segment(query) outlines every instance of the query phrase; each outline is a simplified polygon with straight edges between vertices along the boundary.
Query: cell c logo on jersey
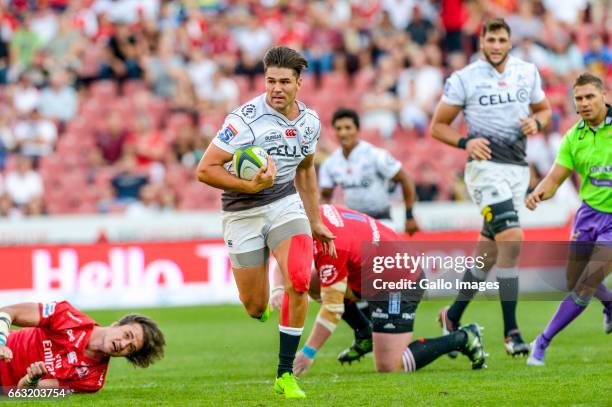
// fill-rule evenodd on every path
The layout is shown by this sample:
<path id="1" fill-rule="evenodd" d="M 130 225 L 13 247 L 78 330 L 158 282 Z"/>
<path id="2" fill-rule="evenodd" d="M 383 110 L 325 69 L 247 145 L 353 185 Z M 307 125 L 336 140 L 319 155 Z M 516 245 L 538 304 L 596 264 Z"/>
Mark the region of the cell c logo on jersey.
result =
<path id="1" fill-rule="evenodd" d="M 338 272 L 334 265 L 324 265 L 320 267 L 319 272 L 321 283 L 325 284 L 329 284 L 333 282 L 336 278 L 338 274 Z"/>
<path id="2" fill-rule="evenodd" d="M 241 113 L 245 118 L 249 119 L 253 119 L 256 115 L 256 106 L 252 104 L 247 104 L 242 107 L 241 112 Z"/>
<path id="3" fill-rule="evenodd" d="M 297 135 L 297 130 L 294 128 L 287 128 L 285 131 L 285 137 L 288 138 L 295 138 Z"/>
<path id="4" fill-rule="evenodd" d="M 516 99 L 521 103 L 525 103 L 529 101 L 529 96 L 528 91 L 524 88 L 519 88 L 516 94 Z"/>

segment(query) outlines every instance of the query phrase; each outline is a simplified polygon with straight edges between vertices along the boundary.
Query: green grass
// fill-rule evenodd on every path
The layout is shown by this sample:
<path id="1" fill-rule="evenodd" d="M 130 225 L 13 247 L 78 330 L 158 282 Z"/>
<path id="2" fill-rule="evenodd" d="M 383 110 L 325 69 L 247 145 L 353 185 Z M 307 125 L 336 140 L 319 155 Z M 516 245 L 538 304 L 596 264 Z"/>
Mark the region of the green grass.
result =
<path id="1" fill-rule="evenodd" d="M 288 402 L 272 393 L 272 382 L 275 375 L 278 335 L 276 316 L 264 324 L 248 318 L 242 308 L 238 306 L 187 307 L 140 310 L 158 321 L 166 334 L 168 345 L 165 360 L 146 370 L 134 369 L 123 360 L 112 360 L 105 389 L 93 395 L 75 395 L 58 405 L 160 405 L 263 406 L 289 403 L 294 404 L 323 406 L 426 405 L 472 406 L 479 405 L 575 405 L 612 406 L 612 335 L 603 334 L 601 307 L 597 300 L 571 325 L 556 338 L 547 353 L 547 366 L 539 369 L 526 367 L 524 358 L 511 359 L 503 351 L 500 305 L 492 300 L 471 303 L 463 322 L 474 320 L 485 326 L 485 347 L 490 356 L 485 370 L 471 371 L 468 359 L 461 355 L 455 361 L 444 356 L 417 373 L 375 374 L 371 356 L 352 366 L 341 366 L 335 359 L 337 353 L 351 341 L 353 335 L 345 325 L 341 325 L 317 356 L 317 360 L 301 383 L 308 396 L 308 400 Z M 539 301 L 519 303 L 519 320 L 526 340 L 531 340 L 545 325 L 559 303 Z M 415 335 L 427 337 L 438 336 L 440 332 L 435 319 L 438 309 L 446 303 L 435 301 L 423 301 L 417 312 Z M 123 315 L 125 311 L 97 311 L 88 313 L 100 323 L 107 324 Z M 307 330 L 310 329 L 318 304 L 310 307 Z"/>

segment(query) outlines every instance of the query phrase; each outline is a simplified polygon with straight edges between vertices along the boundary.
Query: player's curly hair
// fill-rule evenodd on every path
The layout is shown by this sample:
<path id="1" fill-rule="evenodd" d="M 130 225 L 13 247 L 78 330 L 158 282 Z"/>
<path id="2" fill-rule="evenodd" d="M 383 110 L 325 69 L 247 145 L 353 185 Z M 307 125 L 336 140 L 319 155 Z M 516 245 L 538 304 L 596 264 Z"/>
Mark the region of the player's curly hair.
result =
<path id="1" fill-rule="evenodd" d="M 156 323 L 151 319 L 143 315 L 137 314 L 130 314 L 125 316 L 118 321 L 118 325 L 140 324 L 143 329 L 143 347 L 140 349 L 126 356 L 130 364 L 138 367 L 145 368 L 157 361 L 163 358 L 164 354 L 165 339 L 163 334 Z"/>
<path id="2" fill-rule="evenodd" d="M 272 66 L 291 69 L 296 73 L 297 77 L 300 77 L 301 73 L 308 67 L 308 62 L 300 53 L 291 48 L 283 46 L 277 46 L 268 50 L 263 58 L 264 70 L 266 70 Z"/>

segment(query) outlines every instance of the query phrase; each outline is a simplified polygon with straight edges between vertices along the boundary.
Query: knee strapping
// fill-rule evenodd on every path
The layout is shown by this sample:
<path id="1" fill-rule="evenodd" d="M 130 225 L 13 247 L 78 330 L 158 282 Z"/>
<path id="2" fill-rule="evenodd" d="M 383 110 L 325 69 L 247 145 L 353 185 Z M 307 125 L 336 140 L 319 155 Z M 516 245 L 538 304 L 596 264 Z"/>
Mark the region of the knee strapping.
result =
<path id="1" fill-rule="evenodd" d="M 518 215 L 511 199 L 498 203 L 492 204 L 482 209 L 481 213 L 484 217 L 486 224 L 491 231 L 496 234 L 508 229 L 518 227 L 520 226 Z"/>
<path id="2" fill-rule="evenodd" d="M 291 237 L 288 259 L 288 274 L 294 289 L 298 292 L 308 292 L 311 273 L 311 268 L 313 257 L 313 246 L 312 237 L 302 234 Z"/>

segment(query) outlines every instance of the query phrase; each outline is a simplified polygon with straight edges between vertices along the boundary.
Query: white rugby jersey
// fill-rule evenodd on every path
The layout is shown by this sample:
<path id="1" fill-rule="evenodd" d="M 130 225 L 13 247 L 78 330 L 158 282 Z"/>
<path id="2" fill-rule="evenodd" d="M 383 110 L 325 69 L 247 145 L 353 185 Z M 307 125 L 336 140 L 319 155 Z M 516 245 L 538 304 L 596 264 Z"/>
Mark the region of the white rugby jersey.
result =
<path id="1" fill-rule="evenodd" d="M 256 194 L 247 194 L 234 191 L 224 191 L 222 198 L 222 205 L 224 211 L 237 211 L 265 205 L 296 192 L 294 184 L 296 169 L 300 162 L 307 156 L 315 153 L 316 145 L 320 135 L 320 121 L 317 114 L 302 103 L 298 102 L 300 113 L 296 120 L 290 120 L 267 104 L 265 93 L 249 101 L 230 113 L 226 118 L 223 126 L 213 141 L 216 146 L 231 154 L 238 148 L 254 145 L 263 148 L 274 160 L 277 170 L 275 181 L 273 186 Z M 226 164 L 226 169 L 235 174 L 231 161 Z"/>
<path id="2" fill-rule="evenodd" d="M 503 73 L 499 73 L 494 67 L 485 60 L 481 59 L 452 74 L 446 81 L 442 101 L 447 104 L 463 106 L 465 118 L 468 126 L 468 138 L 483 137 L 491 142 L 492 161 L 511 164 L 527 165 L 525 160 L 526 138 L 520 128 L 520 119 L 531 116 L 529 105 L 541 102 L 545 98 L 539 73 L 535 65 L 521 60 L 515 57 L 509 56 Z"/>
<path id="3" fill-rule="evenodd" d="M 323 188 L 332 188 L 339 186 L 343 192 L 345 204 L 348 208 L 362 212 L 374 217 L 383 218 L 390 218 L 389 185 L 389 180 L 396 175 L 401 168 L 401 163 L 394 158 L 389 152 L 364 141 L 360 141 L 346 159 L 341 148 L 333 152 L 322 164 L 319 171 L 319 185 Z"/>

